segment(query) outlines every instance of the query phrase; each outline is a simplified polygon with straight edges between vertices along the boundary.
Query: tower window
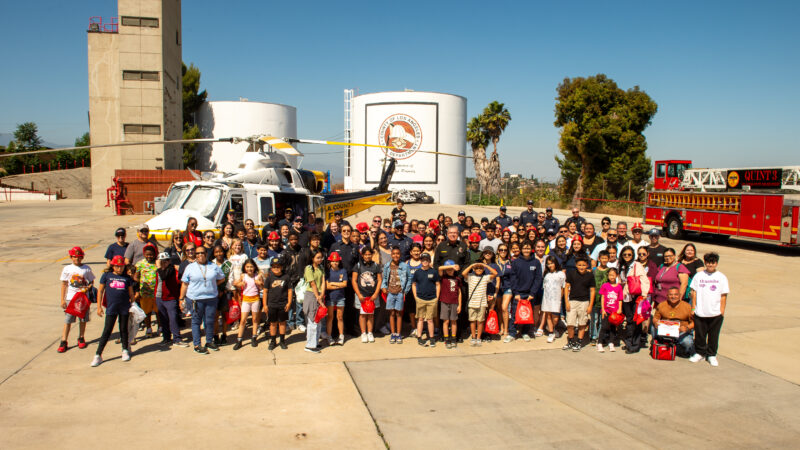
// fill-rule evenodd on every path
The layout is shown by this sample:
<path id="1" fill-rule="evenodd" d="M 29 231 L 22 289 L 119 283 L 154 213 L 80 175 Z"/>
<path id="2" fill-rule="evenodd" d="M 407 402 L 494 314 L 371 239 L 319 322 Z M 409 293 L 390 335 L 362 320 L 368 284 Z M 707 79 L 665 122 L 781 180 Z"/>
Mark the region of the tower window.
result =
<path id="1" fill-rule="evenodd" d="M 157 28 L 159 25 L 159 19 L 157 18 L 136 17 L 128 16 L 121 16 L 121 22 L 123 26 L 129 26 L 146 27 Z"/>

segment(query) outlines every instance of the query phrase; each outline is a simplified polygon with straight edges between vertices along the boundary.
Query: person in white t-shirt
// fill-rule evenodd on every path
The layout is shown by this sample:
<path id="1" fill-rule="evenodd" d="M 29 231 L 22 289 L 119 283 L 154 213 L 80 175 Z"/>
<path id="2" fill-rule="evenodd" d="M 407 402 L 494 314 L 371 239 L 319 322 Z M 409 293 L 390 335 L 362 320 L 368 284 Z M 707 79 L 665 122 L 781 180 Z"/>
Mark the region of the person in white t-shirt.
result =
<path id="1" fill-rule="evenodd" d="M 63 268 L 60 278 L 61 284 L 61 291 L 60 302 L 62 310 L 66 310 L 69 304 L 78 292 L 86 293 L 92 287 L 95 277 L 90 267 L 82 263 L 85 254 L 81 248 L 76 246 L 69 250 L 69 255 L 73 263 Z M 57 350 L 60 353 L 64 353 L 68 348 L 68 337 L 72 323 L 79 320 L 79 330 L 78 347 L 83 350 L 87 345 L 84 338 L 86 324 L 90 319 L 90 314 L 87 310 L 85 317 L 81 318 L 65 312 L 65 321 L 63 329 L 61 342 Z"/>
<path id="2" fill-rule="evenodd" d="M 495 231 L 496 230 L 495 226 L 490 224 L 486 226 L 485 233 L 486 231 L 486 237 L 480 241 L 479 248 L 481 252 L 487 248 L 491 248 L 496 253 L 499 246 L 502 242 L 499 238 L 496 238 Z"/>
<path id="3" fill-rule="evenodd" d="M 718 367 L 717 353 L 719 336 L 721 329 L 729 291 L 729 286 L 727 277 L 717 270 L 719 255 L 713 252 L 704 255 L 705 270 L 696 274 L 690 283 L 692 306 L 694 311 L 695 331 L 695 354 L 689 358 L 691 362 L 697 362 L 706 358 L 711 366 Z"/>

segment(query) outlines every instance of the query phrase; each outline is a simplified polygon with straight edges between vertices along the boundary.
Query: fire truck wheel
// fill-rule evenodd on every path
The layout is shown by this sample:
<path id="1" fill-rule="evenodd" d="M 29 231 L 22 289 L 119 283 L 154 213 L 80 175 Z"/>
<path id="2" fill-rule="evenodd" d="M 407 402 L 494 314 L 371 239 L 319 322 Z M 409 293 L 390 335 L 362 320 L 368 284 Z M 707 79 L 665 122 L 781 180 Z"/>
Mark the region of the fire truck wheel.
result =
<path id="1" fill-rule="evenodd" d="M 678 217 L 673 216 L 668 219 L 667 224 L 666 235 L 671 239 L 682 239 L 684 236 L 684 232 L 681 221 Z"/>

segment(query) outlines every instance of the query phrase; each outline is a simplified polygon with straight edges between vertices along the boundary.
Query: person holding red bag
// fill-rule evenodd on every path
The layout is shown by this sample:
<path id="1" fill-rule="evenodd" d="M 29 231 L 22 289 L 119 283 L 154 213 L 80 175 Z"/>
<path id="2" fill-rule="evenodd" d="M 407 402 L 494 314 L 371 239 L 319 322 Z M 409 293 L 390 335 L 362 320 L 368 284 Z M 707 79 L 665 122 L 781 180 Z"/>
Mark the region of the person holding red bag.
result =
<path id="1" fill-rule="evenodd" d="M 69 303 L 76 295 L 80 293 L 85 295 L 86 291 L 91 288 L 95 277 L 90 267 L 82 263 L 84 256 L 84 252 L 80 247 L 76 246 L 69 250 L 69 255 L 73 263 L 63 268 L 60 278 L 61 284 L 61 290 L 60 301 L 62 310 L 65 310 L 65 321 L 62 334 L 62 338 L 57 351 L 63 354 L 68 348 L 67 342 L 71 326 L 77 319 L 79 322 L 79 330 L 78 347 L 82 349 L 86 348 L 86 343 L 84 339 L 86 324 L 90 319 L 90 314 L 87 312 L 83 319 L 66 312 L 67 307 Z"/>
<path id="2" fill-rule="evenodd" d="M 516 311 L 519 301 L 524 300 L 533 299 L 535 295 L 541 288 L 543 279 L 543 273 L 541 265 L 539 261 L 532 253 L 533 243 L 527 240 L 521 243 L 521 252 L 520 256 L 512 261 L 511 265 L 512 271 L 510 279 L 510 283 L 513 297 L 510 307 L 508 335 L 505 340 L 509 342 L 513 340 L 518 332 L 522 332 L 522 339 L 529 342 L 531 338 L 531 325 L 520 325 L 518 328 L 515 323 Z"/>
<path id="3" fill-rule="evenodd" d="M 487 291 L 489 283 L 493 281 L 497 275 L 497 270 L 486 264 L 477 262 L 470 265 L 462 271 L 462 277 L 466 280 L 468 287 L 468 316 L 470 324 L 470 346 L 482 346 L 481 338 L 486 311 L 488 306 Z M 489 271 L 488 275 L 484 272 Z"/>
<path id="4" fill-rule="evenodd" d="M 122 361 L 129 361 L 131 357 L 129 349 L 128 326 L 129 309 L 134 295 L 133 288 L 134 281 L 125 271 L 125 260 L 120 254 L 112 258 L 111 265 L 112 271 L 103 273 L 99 282 L 98 298 L 106 298 L 107 304 L 105 314 L 105 322 L 96 353 L 91 363 L 91 367 L 97 367 L 103 362 L 102 355 L 104 349 L 113 330 L 115 323 L 119 323 L 120 340 L 122 347 Z M 102 318 L 104 314 L 102 302 L 97 306 L 97 315 Z"/>

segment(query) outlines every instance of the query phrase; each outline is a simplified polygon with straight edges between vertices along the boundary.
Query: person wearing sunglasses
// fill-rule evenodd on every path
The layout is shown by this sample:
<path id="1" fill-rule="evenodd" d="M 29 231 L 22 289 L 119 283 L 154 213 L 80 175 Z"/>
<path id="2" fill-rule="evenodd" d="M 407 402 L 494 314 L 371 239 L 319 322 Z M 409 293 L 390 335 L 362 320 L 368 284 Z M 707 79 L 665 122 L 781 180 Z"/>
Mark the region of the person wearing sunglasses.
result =
<path id="1" fill-rule="evenodd" d="M 611 228 L 611 220 L 610 218 L 606 216 L 601 219 L 601 231 L 599 234 L 601 238 L 605 240 L 608 232 Z"/>
<path id="2" fill-rule="evenodd" d="M 618 235 L 616 230 L 609 229 L 607 233 L 605 242 L 600 243 L 594 247 L 592 251 L 590 256 L 592 260 L 592 266 L 596 268 L 599 255 L 600 252 L 609 248 L 615 248 L 618 254 L 622 246 L 618 241 Z"/>
<path id="3" fill-rule="evenodd" d="M 623 313 L 626 317 L 625 343 L 626 349 L 626 353 L 630 354 L 638 352 L 641 348 L 642 326 L 634 321 L 634 317 L 636 310 L 639 297 L 647 298 L 650 292 L 650 280 L 647 276 L 646 268 L 636 259 L 636 254 L 631 246 L 624 246 L 620 251 L 619 266 L 620 280 L 624 285 L 623 291 L 624 295 L 622 309 Z M 641 294 L 635 296 L 629 292 L 629 288 L 628 281 L 629 277 L 637 277 L 641 288 Z"/>
<path id="4" fill-rule="evenodd" d="M 189 307 L 192 311 L 192 332 L 194 351 L 200 354 L 208 354 L 208 349 L 218 351 L 218 346 L 213 342 L 214 332 L 214 320 L 216 316 L 218 297 L 218 286 L 225 281 L 225 276 L 218 266 L 208 260 L 208 251 L 202 246 L 195 250 L 196 261 L 187 266 L 181 278 L 182 283 L 179 298 L 183 309 Z M 202 322 L 205 332 L 206 347 L 201 345 L 200 326 Z"/>

